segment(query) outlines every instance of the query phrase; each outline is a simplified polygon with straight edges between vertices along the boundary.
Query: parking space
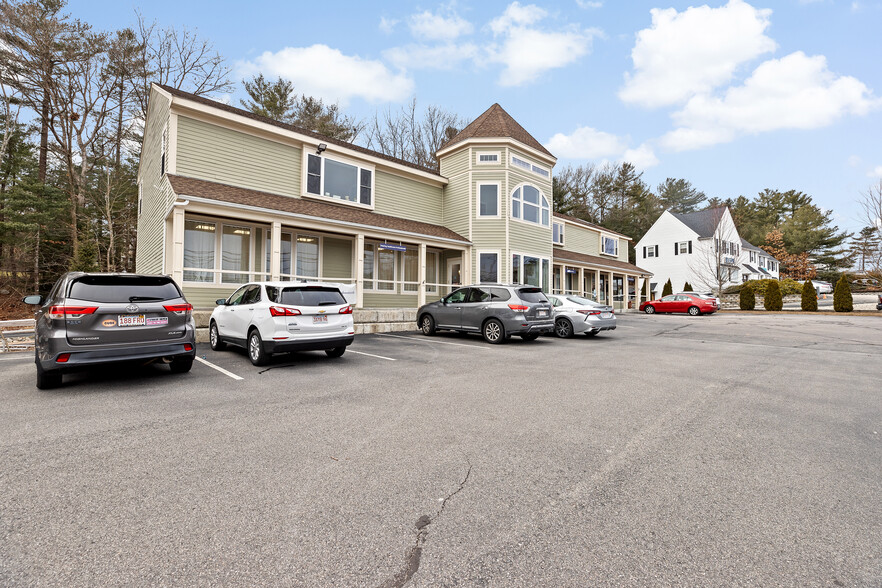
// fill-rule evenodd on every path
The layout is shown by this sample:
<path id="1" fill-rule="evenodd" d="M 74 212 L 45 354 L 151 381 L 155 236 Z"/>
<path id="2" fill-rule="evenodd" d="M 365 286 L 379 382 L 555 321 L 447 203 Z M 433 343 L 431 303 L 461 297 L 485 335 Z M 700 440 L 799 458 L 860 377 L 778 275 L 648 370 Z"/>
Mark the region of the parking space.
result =
<path id="1" fill-rule="evenodd" d="M 715 314 L 703 317 L 622 315 L 616 331 L 565 340 L 548 337 L 488 346 L 479 336 L 442 333 L 428 338 L 415 331 L 359 336 L 344 356 L 331 360 L 322 351 L 283 355 L 258 369 L 241 350 L 215 352 L 200 343 L 192 372 L 175 376 L 164 366 L 103 370 L 70 377 L 59 390 L 36 391 L 32 355 L 0 356 L 0 496 L 0 585 L 394 585 L 402 570 L 416 566 L 411 585 L 808 585 L 878 585 L 882 548 L 873 540 L 882 530 L 878 501 L 882 455 L 882 374 L 876 367 L 882 356 L 882 320 L 868 317 Z"/>

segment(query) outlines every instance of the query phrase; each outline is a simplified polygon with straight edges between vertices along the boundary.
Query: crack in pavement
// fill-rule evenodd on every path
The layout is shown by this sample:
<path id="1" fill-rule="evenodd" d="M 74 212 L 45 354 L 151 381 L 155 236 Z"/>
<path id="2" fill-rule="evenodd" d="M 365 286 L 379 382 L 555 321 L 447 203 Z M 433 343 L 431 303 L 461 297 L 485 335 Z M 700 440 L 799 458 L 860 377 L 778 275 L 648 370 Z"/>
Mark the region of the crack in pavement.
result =
<path id="1" fill-rule="evenodd" d="M 379 588 L 401 588 L 410 581 L 419 568 L 423 547 L 428 535 L 427 527 L 443 513 L 447 503 L 464 488 L 470 476 L 472 465 L 466 455 L 466 460 L 468 464 L 468 469 L 458 488 L 443 499 L 440 507 L 433 517 L 423 514 L 415 522 L 416 535 L 414 544 L 405 553 L 405 563 L 401 570 L 381 584 Z"/>

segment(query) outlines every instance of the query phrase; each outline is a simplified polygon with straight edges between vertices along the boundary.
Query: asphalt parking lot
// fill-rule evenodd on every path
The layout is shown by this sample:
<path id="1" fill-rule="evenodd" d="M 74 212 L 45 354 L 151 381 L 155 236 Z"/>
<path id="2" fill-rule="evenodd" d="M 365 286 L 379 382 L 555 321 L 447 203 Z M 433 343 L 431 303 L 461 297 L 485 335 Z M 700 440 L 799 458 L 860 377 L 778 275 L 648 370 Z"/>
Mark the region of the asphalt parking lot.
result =
<path id="1" fill-rule="evenodd" d="M 158 586 L 882 586 L 882 318 L 853 316 L 749 315 L 719 313 L 708 317 L 624 315 L 616 331 L 596 337 L 486 345 L 478 337 L 444 334 L 430 338 L 413 333 L 361 336 L 342 358 L 330 359 L 320 352 L 277 357 L 268 367 L 254 368 L 241 351 L 213 352 L 204 344 L 190 374 L 172 375 L 165 366 L 129 367 L 67 377 L 60 390 L 36 391 L 32 355 L 0 355 L 0 586 Z"/>

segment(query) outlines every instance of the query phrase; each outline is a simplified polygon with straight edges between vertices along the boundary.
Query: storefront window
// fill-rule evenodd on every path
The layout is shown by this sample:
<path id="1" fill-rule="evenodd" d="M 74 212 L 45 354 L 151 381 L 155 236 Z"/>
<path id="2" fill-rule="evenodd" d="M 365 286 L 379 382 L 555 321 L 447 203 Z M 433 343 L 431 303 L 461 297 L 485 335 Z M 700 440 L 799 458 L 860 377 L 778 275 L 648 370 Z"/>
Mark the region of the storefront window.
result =
<path id="1" fill-rule="evenodd" d="M 374 244 L 365 244 L 364 249 L 363 277 L 364 279 L 364 289 L 369 290 L 374 290 Z"/>
<path id="2" fill-rule="evenodd" d="M 438 268 L 438 253 L 427 253 L 426 262 L 426 274 L 425 278 L 426 282 L 426 292 L 437 292 L 437 288 L 438 278 L 437 272 Z"/>
<path id="3" fill-rule="evenodd" d="M 419 260 L 419 252 L 414 249 L 408 249 L 403 253 L 404 259 L 404 279 L 405 283 L 403 289 L 406 292 L 418 292 Z M 428 267 L 428 258 L 427 265 Z"/>
<path id="4" fill-rule="evenodd" d="M 318 267 L 319 265 L 319 240 L 316 236 L 298 235 L 296 246 L 296 277 L 319 277 Z"/>
<path id="5" fill-rule="evenodd" d="M 216 224 L 208 222 L 188 219 L 185 223 L 184 248 L 184 267 L 199 268 L 214 270 L 215 266 Z M 209 283 L 214 281 L 214 272 L 184 271 L 183 281 Z"/>
<path id="6" fill-rule="evenodd" d="M 221 250 L 222 270 L 231 271 L 229 270 L 247 272 L 250 268 L 250 251 L 251 229 L 247 227 L 224 225 L 223 230 Z M 249 277 L 247 273 L 223 273 L 221 281 L 225 283 L 240 283 L 248 281 Z"/>
<path id="7" fill-rule="evenodd" d="M 377 290 L 394 291 L 395 287 L 394 281 L 395 279 L 395 265 L 396 251 L 380 249 L 377 253 Z"/>

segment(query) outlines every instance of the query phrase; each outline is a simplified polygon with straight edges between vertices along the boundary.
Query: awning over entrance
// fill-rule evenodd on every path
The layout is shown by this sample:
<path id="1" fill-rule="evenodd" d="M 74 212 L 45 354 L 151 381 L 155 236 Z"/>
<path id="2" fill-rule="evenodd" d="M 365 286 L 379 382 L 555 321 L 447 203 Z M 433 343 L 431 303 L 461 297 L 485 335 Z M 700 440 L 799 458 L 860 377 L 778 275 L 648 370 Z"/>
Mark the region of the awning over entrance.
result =
<path id="1" fill-rule="evenodd" d="M 554 254 L 554 262 L 563 264 L 568 263 L 576 263 L 582 265 L 589 265 L 593 268 L 597 268 L 603 270 L 642 276 L 647 277 L 653 275 L 652 272 L 648 271 L 630 263 L 599 256 L 578 253 L 560 249 L 555 249 Z"/>
<path id="2" fill-rule="evenodd" d="M 760 273 L 760 272 L 750 265 L 748 264 L 744 264 L 744 267 L 751 273 Z"/>
<path id="3" fill-rule="evenodd" d="M 764 268 L 760 268 L 760 270 L 764 275 L 771 276 L 770 272 L 769 272 L 765 269 Z"/>

